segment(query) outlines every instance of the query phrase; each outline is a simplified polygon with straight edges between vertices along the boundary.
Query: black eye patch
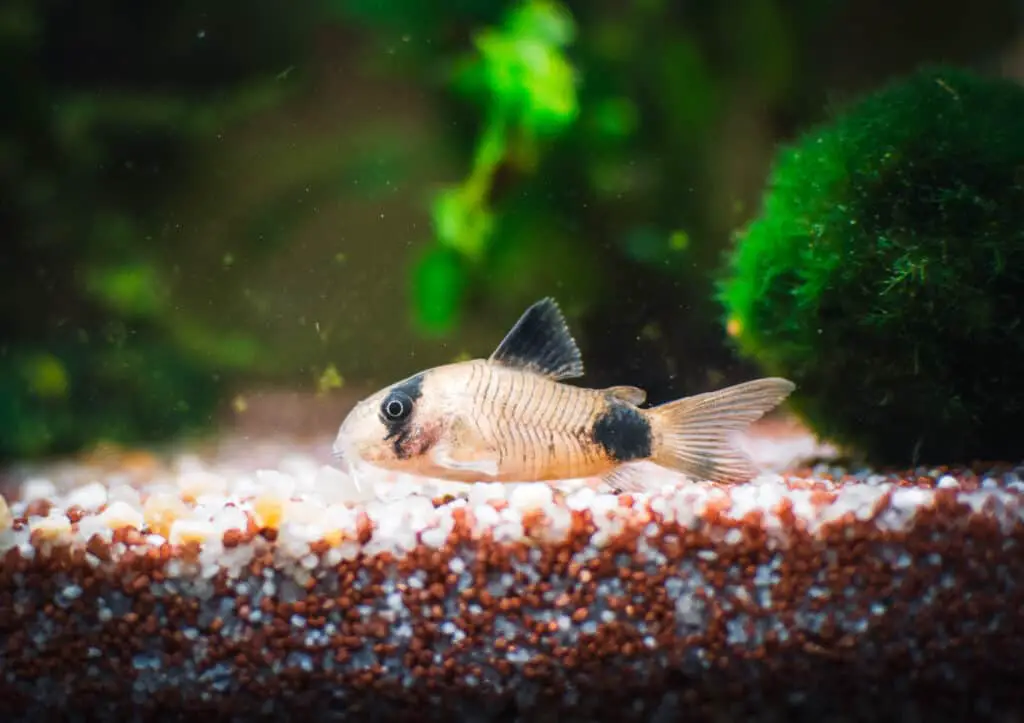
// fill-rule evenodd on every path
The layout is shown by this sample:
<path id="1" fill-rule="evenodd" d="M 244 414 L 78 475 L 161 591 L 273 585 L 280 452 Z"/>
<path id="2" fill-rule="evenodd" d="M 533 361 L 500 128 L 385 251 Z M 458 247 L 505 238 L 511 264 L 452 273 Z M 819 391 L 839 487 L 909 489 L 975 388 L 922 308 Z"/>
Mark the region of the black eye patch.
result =
<path id="1" fill-rule="evenodd" d="M 401 389 L 394 389 L 383 401 L 380 408 L 380 412 L 382 419 L 385 423 L 399 423 L 408 418 L 412 411 L 413 405 L 413 399 Z"/>
<path id="2" fill-rule="evenodd" d="M 403 459 L 409 457 L 409 443 L 413 432 L 410 418 L 413 412 L 415 403 L 422 395 L 423 375 L 416 375 L 394 386 L 381 403 L 379 410 L 379 418 L 387 429 L 386 439 L 391 440 L 396 457 Z"/>

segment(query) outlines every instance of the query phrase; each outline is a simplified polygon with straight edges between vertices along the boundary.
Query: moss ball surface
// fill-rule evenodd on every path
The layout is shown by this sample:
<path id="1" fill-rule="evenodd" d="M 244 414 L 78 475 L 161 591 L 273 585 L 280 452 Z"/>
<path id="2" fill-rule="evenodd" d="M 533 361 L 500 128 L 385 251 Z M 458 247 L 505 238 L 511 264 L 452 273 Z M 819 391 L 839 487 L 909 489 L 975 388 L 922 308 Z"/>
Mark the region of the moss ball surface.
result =
<path id="1" fill-rule="evenodd" d="M 1010 80 L 980 77 L 959 69 L 927 68 L 880 89 L 781 150 L 772 169 L 761 213 L 741 235 L 720 288 L 730 330 L 743 354 L 758 360 L 770 373 L 787 376 L 798 384 L 792 405 L 818 433 L 863 454 L 875 465 L 1024 458 L 1024 88 Z"/>

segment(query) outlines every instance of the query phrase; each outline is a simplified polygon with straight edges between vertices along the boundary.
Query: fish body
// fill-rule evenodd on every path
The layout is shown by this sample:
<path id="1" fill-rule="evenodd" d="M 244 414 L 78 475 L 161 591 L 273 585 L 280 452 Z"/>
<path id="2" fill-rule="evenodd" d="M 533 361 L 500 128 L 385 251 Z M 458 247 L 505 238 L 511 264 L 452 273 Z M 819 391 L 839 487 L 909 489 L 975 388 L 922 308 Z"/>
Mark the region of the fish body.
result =
<path id="1" fill-rule="evenodd" d="M 725 482 L 743 481 L 757 473 L 731 436 L 781 402 L 795 387 L 788 379 L 765 378 L 643 409 L 647 392 L 631 385 L 592 389 L 564 382 L 584 375 L 581 355 L 554 300 L 546 297 L 527 309 L 489 358 L 449 364 L 425 370 L 378 391 L 355 406 L 342 423 L 334 444 L 335 457 L 347 468 L 364 463 L 391 470 L 454 481 L 525 482 L 597 477 L 618 490 L 642 488 L 635 462 L 652 462 L 696 478 Z"/>

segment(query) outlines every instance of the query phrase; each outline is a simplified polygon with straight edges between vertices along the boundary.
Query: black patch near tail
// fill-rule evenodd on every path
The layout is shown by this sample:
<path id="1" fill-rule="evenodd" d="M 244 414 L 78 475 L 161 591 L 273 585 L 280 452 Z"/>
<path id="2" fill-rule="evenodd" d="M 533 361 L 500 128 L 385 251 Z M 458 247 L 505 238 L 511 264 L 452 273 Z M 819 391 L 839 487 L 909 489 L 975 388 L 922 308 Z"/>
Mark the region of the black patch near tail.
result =
<path id="1" fill-rule="evenodd" d="M 418 452 L 410 445 L 412 428 L 411 424 L 415 403 L 422 395 L 423 374 L 417 374 L 404 381 L 393 386 L 381 405 L 378 417 L 387 429 L 386 440 L 392 440 L 393 449 L 397 458 L 406 459 Z M 397 400 L 409 405 L 407 412 L 399 418 L 391 418 L 386 412 L 389 403 Z"/>
<path id="2" fill-rule="evenodd" d="M 616 401 L 612 401 L 594 423 L 591 433 L 594 442 L 601 446 L 610 459 L 621 463 L 650 457 L 652 452 L 652 436 L 651 425 L 642 412 L 633 406 Z"/>

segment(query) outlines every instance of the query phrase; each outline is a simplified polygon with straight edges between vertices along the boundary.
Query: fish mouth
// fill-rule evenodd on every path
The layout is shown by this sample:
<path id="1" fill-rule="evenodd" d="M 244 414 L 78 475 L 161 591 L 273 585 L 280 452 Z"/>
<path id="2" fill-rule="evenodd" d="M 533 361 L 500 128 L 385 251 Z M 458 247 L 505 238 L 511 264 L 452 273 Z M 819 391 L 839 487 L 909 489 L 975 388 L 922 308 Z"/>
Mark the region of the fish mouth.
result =
<path id="1" fill-rule="evenodd" d="M 359 475 L 348 450 L 335 446 L 332 451 L 332 456 L 336 467 L 352 481 L 358 491 L 362 489 L 360 482 Z"/>
<path id="2" fill-rule="evenodd" d="M 342 472 L 350 475 L 352 470 L 350 456 L 344 449 L 343 449 L 336 446 L 332 448 L 332 458 L 336 467 Z"/>

